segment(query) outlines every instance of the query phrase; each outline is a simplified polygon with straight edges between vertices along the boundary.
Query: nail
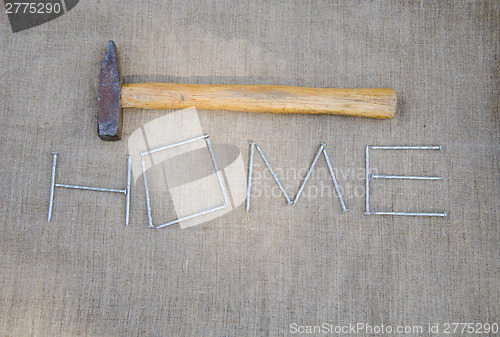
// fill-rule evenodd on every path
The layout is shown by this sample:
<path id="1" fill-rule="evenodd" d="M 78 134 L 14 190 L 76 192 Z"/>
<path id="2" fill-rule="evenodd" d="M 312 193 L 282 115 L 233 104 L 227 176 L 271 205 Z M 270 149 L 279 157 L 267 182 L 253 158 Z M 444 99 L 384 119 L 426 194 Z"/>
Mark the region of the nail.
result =
<path id="1" fill-rule="evenodd" d="M 228 200 L 222 179 L 220 170 L 219 169 L 217 165 L 213 150 L 211 146 L 210 137 L 208 136 L 207 135 L 205 139 L 208 149 L 216 174 L 221 191 L 223 195 L 224 201 L 224 207 L 225 207 L 229 204 Z"/>
<path id="2" fill-rule="evenodd" d="M 417 180 L 442 180 L 442 177 L 426 176 L 408 176 L 400 175 L 402 176 L 396 175 L 378 175 L 372 174 L 370 179 L 398 179 Z"/>
<path id="3" fill-rule="evenodd" d="M 126 190 L 105 188 L 93 187 L 77 185 L 59 184 L 55 184 L 55 187 L 58 187 L 72 189 L 86 190 L 91 191 L 106 192 L 119 193 L 126 194 Z"/>
<path id="4" fill-rule="evenodd" d="M 158 148 L 148 151 L 142 152 L 141 155 L 142 156 L 150 154 L 164 150 L 178 146 L 187 144 L 198 140 L 205 139 L 209 137 L 208 135 L 204 135 L 197 137 L 183 141 Z"/>
<path id="5" fill-rule="evenodd" d="M 435 213 L 415 212 L 384 212 L 376 211 L 378 212 L 373 212 L 370 214 L 377 215 L 386 215 L 405 216 L 418 216 L 437 217 L 442 217 L 446 218 L 447 214 L 446 212 L 440 213 Z"/>
<path id="6" fill-rule="evenodd" d="M 369 158 L 369 154 L 370 146 L 367 145 L 365 149 L 365 175 L 366 173 L 365 180 L 365 214 L 368 215 L 370 214 L 369 201 L 369 189 L 370 173 Z"/>
<path id="7" fill-rule="evenodd" d="M 251 188 L 252 180 L 253 160 L 254 154 L 255 143 L 252 142 L 250 145 L 250 151 L 249 164 L 248 179 L 247 188 L 246 207 L 246 211 L 248 214 L 249 210 L 250 204 Z"/>
<path id="8" fill-rule="evenodd" d="M 325 146 L 324 144 L 321 144 L 319 149 L 305 177 L 303 182 L 300 187 L 294 200 L 292 204 L 294 205 L 297 203 L 300 196 L 312 172 L 315 165 L 316 165 L 317 161 L 323 150 Z"/>
<path id="9" fill-rule="evenodd" d="M 263 160 L 271 174 L 277 184 L 284 196 L 288 204 L 291 204 L 292 202 L 284 189 L 276 175 L 273 170 L 267 159 L 264 154 L 259 145 L 255 144 L 255 146 Z"/>
<path id="10" fill-rule="evenodd" d="M 370 146 L 371 149 L 384 150 L 442 150 L 442 146 Z"/>
<path id="11" fill-rule="evenodd" d="M 141 156 L 141 162 L 143 177 L 145 189 L 145 193 L 147 210 L 149 228 L 154 228 L 153 224 L 152 223 L 152 217 L 151 212 L 150 199 L 147 181 L 146 173 L 145 164 L 143 156 Z"/>
<path id="12" fill-rule="evenodd" d="M 341 204 L 341 206 L 344 212 L 348 211 L 348 209 L 346 207 L 336 179 L 331 163 L 325 148 L 323 148 L 323 153 L 329 169 L 331 177 Z"/>
<path id="13" fill-rule="evenodd" d="M 47 222 L 50 222 L 51 220 L 53 205 L 54 193 L 55 185 L 55 181 L 56 165 L 58 153 L 53 151 L 52 156 L 53 154 L 52 172 L 51 181 L 50 196 L 48 213 Z"/>
<path id="14" fill-rule="evenodd" d="M 130 203 L 131 187 L 130 189 L 131 183 L 131 157 L 127 155 L 127 178 L 126 197 L 126 223 L 125 221 L 126 227 L 127 227 L 129 223 L 129 217 Z"/>
<path id="15" fill-rule="evenodd" d="M 188 220 L 195 217 L 203 215 L 220 210 L 221 210 L 227 207 L 224 205 L 223 205 L 211 209 L 199 212 L 195 214 L 189 215 L 185 217 L 177 219 L 167 223 L 157 226 L 156 229 L 160 229 L 177 223 Z"/>

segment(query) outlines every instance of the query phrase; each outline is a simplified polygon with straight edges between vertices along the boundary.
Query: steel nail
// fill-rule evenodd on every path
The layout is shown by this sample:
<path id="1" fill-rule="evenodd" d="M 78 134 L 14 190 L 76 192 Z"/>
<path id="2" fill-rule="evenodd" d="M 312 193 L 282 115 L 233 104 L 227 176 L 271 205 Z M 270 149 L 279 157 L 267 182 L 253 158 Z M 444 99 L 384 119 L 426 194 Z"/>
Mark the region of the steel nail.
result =
<path id="1" fill-rule="evenodd" d="M 253 161 L 254 153 L 255 143 L 252 142 L 250 145 L 250 151 L 249 164 L 248 179 L 247 188 L 246 207 L 246 211 L 248 214 L 250 205 L 251 189 L 252 179 Z"/>
<path id="2" fill-rule="evenodd" d="M 56 166 L 58 153 L 53 151 L 52 156 L 53 154 L 52 172 L 51 181 L 50 196 L 48 213 L 47 222 L 50 222 L 51 220 L 53 205 L 55 182 Z"/>
<path id="3" fill-rule="evenodd" d="M 321 144 L 313 161 L 305 177 L 303 182 L 300 187 L 295 198 L 294 199 L 292 203 L 294 205 L 296 205 L 301 194 L 312 172 L 315 165 L 316 165 L 317 161 L 323 150 L 325 146 L 324 144 Z"/>
<path id="4" fill-rule="evenodd" d="M 211 145 L 210 138 L 209 136 L 206 136 L 205 139 L 208 149 L 216 174 L 221 191 L 223 195 L 224 201 L 224 206 L 225 208 L 229 204 L 228 200 L 222 179 L 220 170 L 219 169 L 217 165 L 213 150 Z"/>
<path id="5" fill-rule="evenodd" d="M 442 177 L 426 176 L 414 176 L 394 175 L 378 175 L 372 174 L 370 179 L 397 179 L 416 180 L 442 180 Z"/>
<path id="6" fill-rule="evenodd" d="M 127 155 L 127 178 L 126 197 L 126 227 L 128 226 L 129 222 L 130 199 L 131 191 L 131 157 Z"/>
<path id="7" fill-rule="evenodd" d="M 147 181 L 146 171 L 145 166 L 144 158 L 145 157 L 141 156 L 141 162 L 143 177 L 145 189 L 145 193 L 147 210 L 149 228 L 154 228 L 152 221 L 151 208 L 150 203 L 150 199 Z"/>
<path id="8" fill-rule="evenodd" d="M 288 204 L 291 204 L 292 202 L 287 194 L 279 180 L 273 170 L 267 159 L 264 154 L 259 145 L 255 144 L 255 146 L 263 160 L 271 174 L 277 184 L 284 196 Z"/>
<path id="9" fill-rule="evenodd" d="M 336 179 L 331 163 L 325 148 L 323 146 L 323 153 L 329 169 L 331 177 L 341 204 L 341 206 L 344 212 L 348 211 L 347 207 L 346 207 Z"/>
<path id="10" fill-rule="evenodd" d="M 370 214 L 377 215 L 385 215 L 406 216 L 419 216 L 438 217 L 446 217 L 448 213 L 444 212 L 440 213 L 422 212 L 387 212 L 375 211 L 377 212 L 373 212 Z"/>
<path id="11" fill-rule="evenodd" d="M 369 189 L 370 173 L 369 158 L 369 154 L 370 146 L 367 145 L 365 149 L 365 200 L 365 214 L 368 215 L 370 214 L 369 201 Z"/>

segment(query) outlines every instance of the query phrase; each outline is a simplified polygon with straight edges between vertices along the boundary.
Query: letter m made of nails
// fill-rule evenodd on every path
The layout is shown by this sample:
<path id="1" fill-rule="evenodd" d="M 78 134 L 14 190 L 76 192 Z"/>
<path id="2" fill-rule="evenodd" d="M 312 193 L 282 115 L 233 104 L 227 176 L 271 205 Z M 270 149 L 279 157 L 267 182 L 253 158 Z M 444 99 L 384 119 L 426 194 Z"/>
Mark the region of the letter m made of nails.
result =
<path id="1" fill-rule="evenodd" d="M 248 213 L 250 206 L 250 197 L 252 185 L 252 179 L 253 161 L 255 149 L 257 150 L 283 195 L 289 205 L 295 205 L 298 201 L 311 174 L 321 154 L 323 154 L 328 167 L 331 178 L 340 202 L 343 211 L 345 212 L 349 209 L 347 209 L 343 199 L 328 155 L 325 148 L 325 144 L 321 144 L 311 165 L 294 199 L 293 200 L 289 197 L 264 154 L 260 146 L 252 142 L 250 145 L 250 153 L 249 166 L 248 179 L 246 203 L 246 210 Z"/>

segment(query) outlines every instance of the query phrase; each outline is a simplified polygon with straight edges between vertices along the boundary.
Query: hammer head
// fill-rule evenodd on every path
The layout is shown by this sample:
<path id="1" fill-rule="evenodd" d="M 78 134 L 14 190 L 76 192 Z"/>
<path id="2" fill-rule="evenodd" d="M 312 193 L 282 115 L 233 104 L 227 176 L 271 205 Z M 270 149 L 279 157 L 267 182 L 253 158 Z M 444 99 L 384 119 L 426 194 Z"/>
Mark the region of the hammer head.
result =
<path id="1" fill-rule="evenodd" d="M 113 141 L 121 139 L 123 118 L 120 98 L 121 84 L 116 47 L 113 41 L 109 41 L 106 48 L 103 58 L 99 76 L 98 93 L 98 134 L 101 139 L 109 141 Z"/>

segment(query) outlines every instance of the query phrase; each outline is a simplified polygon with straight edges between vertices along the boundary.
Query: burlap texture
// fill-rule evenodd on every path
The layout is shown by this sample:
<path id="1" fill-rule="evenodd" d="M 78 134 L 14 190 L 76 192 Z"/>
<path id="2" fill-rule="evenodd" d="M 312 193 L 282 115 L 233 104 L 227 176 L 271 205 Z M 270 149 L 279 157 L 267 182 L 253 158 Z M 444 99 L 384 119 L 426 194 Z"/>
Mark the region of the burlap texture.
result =
<path id="1" fill-rule="evenodd" d="M 422 325 L 451 322 L 499 322 L 499 123 L 498 110 L 499 6 L 497 1 L 217 1 L 207 2 L 179 0 L 165 1 L 82 1 L 64 16 L 34 28 L 13 34 L 6 15 L 0 15 L 0 173 L 0 333 L 5 336 L 290 336 L 290 325 L 304 326 L 321 324 Z M 254 170 L 261 175 L 248 215 L 242 206 L 220 218 L 192 228 L 148 229 L 142 180 L 133 183 L 131 224 L 125 229 L 123 196 L 57 189 L 52 222 L 46 223 L 53 150 L 59 152 L 58 181 L 70 183 L 123 188 L 128 137 L 139 127 L 169 111 L 126 110 L 124 118 L 124 141 L 102 142 L 96 135 L 97 82 L 102 53 L 110 38 L 117 43 L 124 82 L 159 81 L 232 84 L 273 84 L 344 88 L 389 87 L 398 92 L 398 111 L 393 121 L 308 115 L 281 115 L 199 110 L 200 122 L 215 143 L 239 146 L 246 162 L 250 140 L 259 143 L 288 191 L 293 197 L 320 143 L 325 142 L 349 211 L 342 213 L 336 196 L 321 191 L 331 189 L 327 175 L 313 175 L 307 193 L 295 207 L 285 205 L 258 156 Z M 443 151 L 428 153 L 373 152 L 373 165 L 381 173 L 444 176 L 440 182 L 373 182 L 372 208 L 382 210 L 447 211 L 447 219 L 364 215 L 365 145 L 443 145 Z M 325 172 L 326 165 L 321 158 L 317 172 Z"/>

